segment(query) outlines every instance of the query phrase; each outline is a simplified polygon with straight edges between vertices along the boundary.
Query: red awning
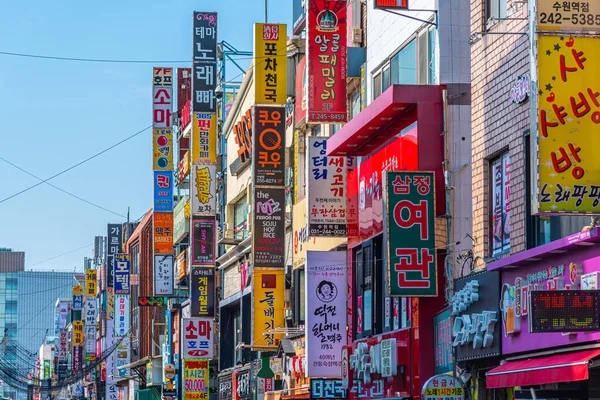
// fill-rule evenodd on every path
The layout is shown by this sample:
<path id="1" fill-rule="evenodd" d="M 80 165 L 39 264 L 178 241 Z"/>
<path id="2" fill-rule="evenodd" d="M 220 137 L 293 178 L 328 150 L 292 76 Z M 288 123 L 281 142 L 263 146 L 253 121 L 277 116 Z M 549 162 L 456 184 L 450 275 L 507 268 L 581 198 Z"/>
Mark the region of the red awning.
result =
<path id="1" fill-rule="evenodd" d="M 600 354 L 600 349 L 594 349 L 582 351 L 516 361 L 510 361 L 498 367 L 493 369 L 486 374 L 486 384 L 488 389 L 521 386 L 529 386 L 553 383 L 579 381 L 588 379 L 588 362 Z"/>

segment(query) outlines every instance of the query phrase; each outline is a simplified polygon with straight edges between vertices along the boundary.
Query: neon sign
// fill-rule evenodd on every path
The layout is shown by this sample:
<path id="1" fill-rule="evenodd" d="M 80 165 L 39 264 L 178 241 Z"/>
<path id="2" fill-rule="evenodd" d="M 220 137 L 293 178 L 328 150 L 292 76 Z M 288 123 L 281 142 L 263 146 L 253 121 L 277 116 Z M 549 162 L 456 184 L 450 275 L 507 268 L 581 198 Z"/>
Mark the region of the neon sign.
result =
<path id="1" fill-rule="evenodd" d="M 592 331 L 600 329 L 600 291 L 584 290 L 568 290 L 550 291 L 531 291 L 531 300 L 530 327 L 532 333 Z"/>

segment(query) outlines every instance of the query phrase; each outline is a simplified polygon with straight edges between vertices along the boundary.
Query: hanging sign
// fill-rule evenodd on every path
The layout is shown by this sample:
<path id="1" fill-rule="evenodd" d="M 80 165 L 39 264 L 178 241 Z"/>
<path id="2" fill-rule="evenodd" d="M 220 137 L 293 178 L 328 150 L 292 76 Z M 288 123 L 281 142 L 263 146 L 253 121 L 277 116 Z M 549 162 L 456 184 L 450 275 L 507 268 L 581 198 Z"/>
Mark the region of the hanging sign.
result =
<path id="1" fill-rule="evenodd" d="M 192 145 L 191 158 L 191 163 L 195 165 L 200 164 L 207 165 L 209 164 L 217 164 L 217 118 L 215 113 L 210 113 L 194 112 L 193 115 L 192 135 L 191 140 Z"/>
<path id="2" fill-rule="evenodd" d="M 254 187 L 254 196 L 255 212 L 252 213 L 253 221 L 252 249 L 254 261 L 254 265 L 261 267 L 279 267 L 283 268 L 285 265 L 284 252 L 285 226 L 285 188 L 262 188 Z"/>
<path id="3" fill-rule="evenodd" d="M 114 294 L 123 295 L 128 295 L 131 293 L 130 278 L 130 256 L 127 254 L 118 254 L 114 256 Z"/>
<path id="4" fill-rule="evenodd" d="M 286 83 L 287 56 L 287 45 L 286 24 L 272 24 L 256 23 L 254 26 L 254 64 L 256 67 L 254 70 L 255 104 L 285 104 L 287 99 Z"/>
<path id="5" fill-rule="evenodd" d="M 195 317 L 215 317 L 215 284 L 214 279 L 215 269 L 211 267 L 192 267 L 190 280 L 191 290 L 190 300 L 191 306 L 191 315 Z"/>
<path id="6" fill-rule="evenodd" d="M 212 318 L 184 318 L 182 322 L 183 348 L 183 353 L 182 357 L 185 359 L 212 359 L 213 357 L 214 323 Z"/>
<path id="7" fill-rule="evenodd" d="M 97 277 L 97 271 L 91 269 L 86 271 L 86 285 L 85 296 L 89 298 L 97 296 L 96 295 L 97 283 L 96 279 Z"/>
<path id="8" fill-rule="evenodd" d="M 205 359 L 199 360 L 189 360 L 183 359 L 183 389 L 184 391 L 183 400 L 208 400 L 209 390 L 209 360 Z"/>
<path id="9" fill-rule="evenodd" d="M 173 256 L 169 255 L 154 255 L 154 296 L 169 296 L 173 294 L 174 279 Z"/>
<path id="10" fill-rule="evenodd" d="M 253 127 L 252 137 L 254 141 L 253 146 L 253 176 L 255 185 L 274 186 L 285 186 L 285 126 L 284 122 L 285 112 L 285 106 L 254 106 Z"/>
<path id="11" fill-rule="evenodd" d="M 213 215 L 217 213 L 216 200 L 216 165 L 193 165 L 190 184 L 191 200 L 191 215 Z"/>

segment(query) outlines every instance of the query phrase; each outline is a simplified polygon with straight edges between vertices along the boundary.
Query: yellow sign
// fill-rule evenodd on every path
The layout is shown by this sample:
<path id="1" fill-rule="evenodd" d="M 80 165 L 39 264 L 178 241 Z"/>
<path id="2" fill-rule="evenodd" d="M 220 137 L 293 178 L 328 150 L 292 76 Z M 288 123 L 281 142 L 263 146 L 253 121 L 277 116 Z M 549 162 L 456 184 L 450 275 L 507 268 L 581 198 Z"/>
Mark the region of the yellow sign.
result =
<path id="1" fill-rule="evenodd" d="M 538 151 L 539 173 L 538 206 L 540 213 L 600 213 L 600 159 L 597 155 L 597 134 L 600 130 L 600 54 L 598 50 L 600 39 L 594 38 L 579 38 L 555 36 L 539 36 L 538 41 Z"/>
<path id="2" fill-rule="evenodd" d="M 217 121 L 215 113 L 207 113 L 193 112 L 192 131 L 192 135 L 191 139 L 192 145 L 191 163 L 195 165 L 202 164 L 216 164 L 217 150 Z"/>
<path id="3" fill-rule="evenodd" d="M 539 30 L 560 31 L 587 31 L 591 30 L 596 31 L 600 31 L 600 3 L 594 0 L 574 1 L 537 0 L 537 24 Z"/>
<path id="4" fill-rule="evenodd" d="M 311 250 L 319 250 L 326 251 L 334 249 L 339 246 L 345 244 L 345 238 L 337 237 L 309 237 L 307 223 L 306 210 L 307 212 L 306 198 L 293 206 L 293 213 L 292 226 L 293 230 L 292 245 L 293 250 L 292 261 L 293 268 L 298 268 L 305 264 L 306 251 Z"/>
<path id="5" fill-rule="evenodd" d="M 259 23 L 254 25 L 254 62 L 255 104 L 285 104 L 287 99 L 287 47 L 286 24 L 267 24 Z"/>
<path id="6" fill-rule="evenodd" d="M 437 396 L 441 397 L 454 396 L 464 396 L 464 390 L 462 387 L 444 388 L 440 388 L 427 388 L 425 391 L 425 396 Z"/>
<path id="7" fill-rule="evenodd" d="M 84 292 L 84 288 L 80 285 L 75 285 L 74 287 L 73 285 L 72 292 L 73 296 L 83 296 Z"/>
<path id="8" fill-rule="evenodd" d="M 86 273 L 86 285 L 85 296 L 88 298 L 96 297 L 96 285 L 97 271 L 95 270 L 87 270 Z"/>
<path id="9" fill-rule="evenodd" d="M 172 131 L 170 128 L 153 128 L 153 170 L 173 170 L 173 154 L 174 148 L 173 144 Z"/>
<path id="10" fill-rule="evenodd" d="M 254 334 L 253 343 L 254 347 L 263 348 L 277 348 L 283 335 L 270 332 L 274 329 L 284 329 L 284 270 L 254 269 L 253 307 L 254 313 Z"/>
<path id="11" fill-rule="evenodd" d="M 184 359 L 183 362 L 183 381 L 185 382 L 184 387 L 183 400 L 208 400 L 209 392 L 209 360 L 205 359 L 192 360 Z"/>
<path id="12" fill-rule="evenodd" d="M 73 345 L 75 346 L 79 346 L 83 345 L 84 340 L 83 325 L 83 321 L 73 321 Z"/>

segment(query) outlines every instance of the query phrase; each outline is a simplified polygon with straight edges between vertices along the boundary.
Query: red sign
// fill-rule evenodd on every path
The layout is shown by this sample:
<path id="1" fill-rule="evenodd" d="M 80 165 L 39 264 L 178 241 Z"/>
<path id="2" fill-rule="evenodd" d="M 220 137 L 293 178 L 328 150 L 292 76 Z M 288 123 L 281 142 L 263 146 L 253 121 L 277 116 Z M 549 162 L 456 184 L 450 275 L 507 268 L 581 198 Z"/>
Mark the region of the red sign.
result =
<path id="1" fill-rule="evenodd" d="M 346 50 L 347 35 L 346 18 L 346 0 L 309 0 L 308 35 L 308 87 L 307 122 L 341 123 L 347 121 L 347 98 L 346 79 L 347 73 Z"/>
<path id="2" fill-rule="evenodd" d="M 177 68 L 177 83 L 178 105 L 177 110 L 181 112 L 186 104 L 190 103 L 191 97 L 191 83 L 192 73 L 191 68 Z M 191 111 L 188 107 L 188 124 L 190 121 L 189 116 L 191 116 Z M 185 127 L 187 125 L 183 123 L 183 114 L 181 128 Z"/>
<path id="3" fill-rule="evenodd" d="M 375 0 L 374 7 L 377 8 L 383 8 L 404 9 L 408 9 L 409 5 L 409 0 Z"/>

